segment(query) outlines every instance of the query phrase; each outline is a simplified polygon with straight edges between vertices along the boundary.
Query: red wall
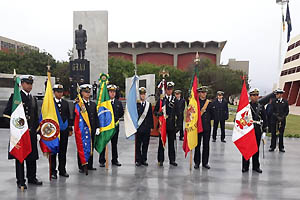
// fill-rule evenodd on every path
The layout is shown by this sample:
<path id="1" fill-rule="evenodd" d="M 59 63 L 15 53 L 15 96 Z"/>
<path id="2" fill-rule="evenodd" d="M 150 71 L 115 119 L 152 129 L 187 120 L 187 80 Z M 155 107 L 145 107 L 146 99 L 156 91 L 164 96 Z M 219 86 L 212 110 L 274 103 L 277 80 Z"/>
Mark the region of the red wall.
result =
<path id="1" fill-rule="evenodd" d="M 133 61 L 132 55 L 130 54 L 123 53 L 119 52 L 109 52 L 108 55 L 110 57 L 120 57 L 126 60 Z"/>
<path id="2" fill-rule="evenodd" d="M 187 53 L 178 55 L 177 68 L 182 70 L 186 69 L 191 65 L 193 65 L 196 53 L 197 52 L 189 52 L 191 53 Z M 200 58 L 201 59 L 205 58 L 210 60 L 213 64 L 216 64 L 216 56 L 215 54 L 203 53 L 200 52 L 199 54 Z"/>
<path id="3" fill-rule="evenodd" d="M 174 65 L 173 60 L 173 56 L 172 54 L 160 53 L 143 53 L 145 54 L 141 54 L 137 55 L 137 64 L 140 64 L 146 62 L 158 65 Z"/>
<path id="4" fill-rule="evenodd" d="M 290 90 L 292 83 L 293 82 L 285 82 L 285 84 L 283 90 L 285 91 L 283 95 L 283 98 L 288 99 L 290 91 Z"/>
<path id="5" fill-rule="evenodd" d="M 297 99 L 298 94 L 300 85 L 300 81 L 294 81 L 292 84 L 292 85 L 289 96 L 288 101 L 289 105 L 295 104 Z"/>

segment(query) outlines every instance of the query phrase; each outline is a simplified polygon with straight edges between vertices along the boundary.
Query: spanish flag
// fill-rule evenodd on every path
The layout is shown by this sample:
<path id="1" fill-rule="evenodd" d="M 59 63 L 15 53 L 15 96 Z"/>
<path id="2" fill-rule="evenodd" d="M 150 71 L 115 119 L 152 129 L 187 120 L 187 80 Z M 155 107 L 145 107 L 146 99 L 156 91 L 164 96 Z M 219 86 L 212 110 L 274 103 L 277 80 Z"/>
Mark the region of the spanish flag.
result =
<path id="1" fill-rule="evenodd" d="M 189 103 L 187 108 L 186 115 L 185 131 L 184 136 L 183 149 L 185 153 L 185 157 L 187 156 L 188 152 L 195 148 L 198 144 L 198 133 L 199 133 L 203 131 L 202 124 L 199 99 L 197 91 L 198 82 L 197 77 L 197 73 L 196 70 L 193 78 L 193 82 L 191 92 L 189 99 Z"/>
<path id="2" fill-rule="evenodd" d="M 115 123 L 113 110 L 109 96 L 107 88 L 108 77 L 109 78 L 108 74 L 103 74 L 103 72 L 100 76 L 100 90 L 98 94 L 97 105 L 98 119 L 99 117 L 100 132 L 98 135 L 96 132 L 95 141 L 95 147 L 96 151 L 100 154 L 111 139 L 115 133 L 115 126 L 118 125 L 118 122 Z"/>
<path id="3" fill-rule="evenodd" d="M 40 128 L 41 138 L 40 143 L 41 149 L 43 153 L 47 153 L 52 152 L 50 153 L 55 154 L 59 152 L 59 145 L 60 131 L 59 120 L 56 112 L 56 107 L 54 101 L 53 92 L 51 84 L 51 75 L 49 71 L 47 72 L 48 78 L 47 85 L 45 95 L 42 106 L 41 111 L 40 120 L 39 130 Z"/>

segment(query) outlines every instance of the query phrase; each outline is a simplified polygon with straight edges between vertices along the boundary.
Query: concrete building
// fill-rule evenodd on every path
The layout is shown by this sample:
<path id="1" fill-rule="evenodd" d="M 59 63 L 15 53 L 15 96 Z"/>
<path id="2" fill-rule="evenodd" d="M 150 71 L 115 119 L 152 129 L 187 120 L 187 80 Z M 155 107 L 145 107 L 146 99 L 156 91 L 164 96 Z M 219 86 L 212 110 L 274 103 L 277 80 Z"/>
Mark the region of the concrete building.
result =
<path id="1" fill-rule="evenodd" d="M 227 41 L 218 42 L 214 41 L 204 42 L 199 41 L 189 42 L 182 41 L 180 42 L 155 42 L 157 41 L 149 42 L 124 42 L 118 43 L 112 41 L 108 43 L 108 52 L 109 57 L 121 57 L 127 60 L 131 61 L 135 64 L 140 64 L 146 62 L 155 64 L 160 65 L 171 65 L 183 70 L 187 70 L 188 68 L 193 66 L 193 64 L 196 52 L 199 52 L 200 59 L 206 58 L 210 60 L 213 64 L 219 65 L 220 61 L 221 53 Z"/>
<path id="2" fill-rule="evenodd" d="M 249 72 L 249 61 L 238 61 L 235 59 L 229 59 L 228 64 L 226 65 L 221 65 L 221 67 L 227 68 L 238 71 L 237 70 L 241 71 L 246 75 L 248 76 Z"/>
<path id="3" fill-rule="evenodd" d="M 16 53 L 23 53 L 27 51 L 32 50 L 39 51 L 39 48 L 38 48 L 34 46 L 30 45 L 20 42 L 4 37 L 0 36 L 0 51 L 8 52 L 10 51 L 14 51 Z"/>
<path id="4" fill-rule="evenodd" d="M 293 38 L 292 38 L 288 44 L 288 47 L 284 62 L 283 68 L 281 72 L 279 84 L 279 87 L 283 88 L 285 92 L 284 95 L 284 99 L 285 97 L 288 101 L 289 105 L 291 105 L 300 106 L 300 34 Z"/>

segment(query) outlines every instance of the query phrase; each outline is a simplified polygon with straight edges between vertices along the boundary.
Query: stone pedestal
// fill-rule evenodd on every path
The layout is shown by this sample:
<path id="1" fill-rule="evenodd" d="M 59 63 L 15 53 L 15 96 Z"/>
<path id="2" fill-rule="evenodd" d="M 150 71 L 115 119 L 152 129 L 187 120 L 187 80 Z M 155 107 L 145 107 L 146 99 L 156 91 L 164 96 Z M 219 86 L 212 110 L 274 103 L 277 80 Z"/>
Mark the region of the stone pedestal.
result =
<path id="1" fill-rule="evenodd" d="M 90 61 L 90 66 L 89 83 L 93 83 L 93 82 L 98 80 L 100 73 L 108 73 L 108 11 L 73 11 L 73 47 L 74 59 L 78 58 L 75 42 L 75 30 L 78 29 L 78 25 L 82 24 L 84 30 L 86 30 L 87 36 L 87 41 L 86 45 L 85 58 Z"/>

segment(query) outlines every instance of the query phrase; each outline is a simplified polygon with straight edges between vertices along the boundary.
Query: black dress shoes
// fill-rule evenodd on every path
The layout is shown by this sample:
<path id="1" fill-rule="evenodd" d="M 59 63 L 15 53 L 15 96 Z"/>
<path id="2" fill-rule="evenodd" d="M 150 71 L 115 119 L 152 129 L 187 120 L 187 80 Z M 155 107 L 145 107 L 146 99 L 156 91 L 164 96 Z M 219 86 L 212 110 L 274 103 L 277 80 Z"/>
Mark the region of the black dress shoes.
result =
<path id="1" fill-rule="evenodd" d="M 28 180 L 29 185 L 30 184 L 37 185 L 42 185 L 43 184 L 41 180 L 40 182 L 39 180 L 35 178 L 35 179 Z"/>
<path id="2" fill-rule="evenodd" d="M 270 152 L 274 152 L 274 148 L 270 148 L 269 151 Z"/>
<path id="3" fill-rule="evenodd" d="M 88 170 L 98 170 L 96 168 L 92 167 L 88 167 Z"/>
<path id="4" fill-rule="evenodd" d="M 105 167 L 105 163 L 100 163 L 100 167 Z"/>
<path id="5" fill-rule="evenodd" d="M 122 166 L 120 165 L 122 164 L 117 161 L 113 162 L 112 161 L 112 165 L 119 166 L 117 167 Z"/>
<path id="6" fill-rule="evenodd" d="M 59 173 L 60 176 L 68 178 L 69 176 L 70 175 L 66 172 L 62 173 Z"/>
<path id="7" fill-rule="evenodd" d="M 147 166 L 148 166 L 148 163 L 145 161 L 141 163 L 142 165 Z"/>
<path id="8" fill-rule="evenodd" d="M 279 151 L 284 153 L 286 151 L 283 149 L 279 149 Z"/>
<path id="9" fill-rule="evenodd" d="M 51 179 L 57 179 L 57 174 L 52 174 L 51 177 Z"/>
<path id="10" fill-rule="evenodd" d="M 209 164 L 205 164 L 207 165 L 203 165 L 204 168 L 209 169 L 210 169 L 210 168 Z"/>
<path id="11" fill-rule="evenodd" d="M 163 166 L 163 162 L 158 162 L 158 166 L 162 167 Z"/>
<path id="12" fill-rule="evenodd" d="M 252 170 L 255 171 L 258 173 L 262 173 L 262 170 L 259 168 L 257 168 L 255 169 Z"/>
<path id="13" fill-rule="evenodd" d="M 216 142 L 216 139 L 213 139 L 212 142 Z"/>
<path id="14" fill-rule="evenodd" d="M 199 169 L 199 164 L 196 164 L 194 167 L 194 169 Z"/>
<path id="15" fill-rule="evenodd" d="M 143 165 L 139 162 L 136 162 L 135 164 L 136 166 L 140 166 Z"/>
<path id="16" fill-rule="evenodd" d="M 169 163 L 171 164 L 169 165 L 178 166 L 178 164 L 174 161 L 173 161 Z"/>
<path id="17" fill-rule="evenodd" d="M 221 142 L 226 143 L 226 141 L 225 140 L 221 140 Z"/>
<path id="18" fill-rule="evenodd" d="M 24 183 L 21 183 L 17 184 L 17 186 L 20 190 L 21 189 L 24 188 L 22 189 L 27 189 L 27 185 Z"/>
<path id="19" fill-rule="evenodd" d="M 249 171 L 249 169 L 245 168 L 243 168 L 242 171 L 244 173 Z"/>

